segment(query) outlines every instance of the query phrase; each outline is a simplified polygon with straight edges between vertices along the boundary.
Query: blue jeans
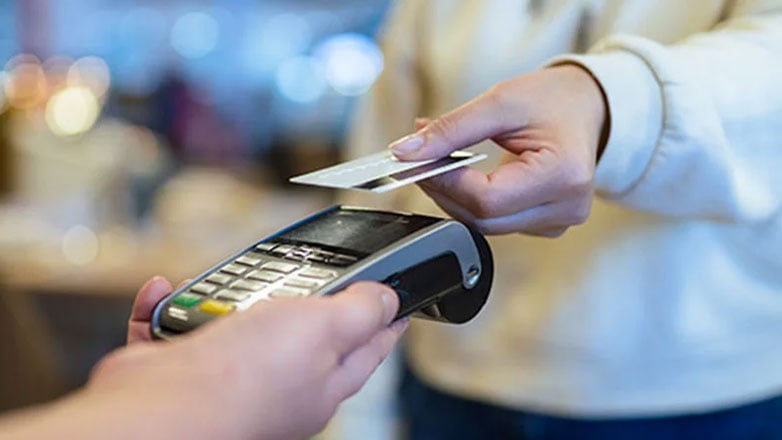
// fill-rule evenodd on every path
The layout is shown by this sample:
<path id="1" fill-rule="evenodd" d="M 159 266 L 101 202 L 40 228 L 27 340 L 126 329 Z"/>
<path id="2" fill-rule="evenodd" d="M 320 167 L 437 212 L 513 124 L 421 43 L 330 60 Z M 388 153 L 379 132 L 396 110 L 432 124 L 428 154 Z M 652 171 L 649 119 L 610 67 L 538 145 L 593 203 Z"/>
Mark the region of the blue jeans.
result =
<path id="1" fill-rule="evenodd" d="M 607 440 L 620 439 L 643 440 L 675 439 L 698 440 L 721 439 L 730 440 L 782 440 L 782 396 L 738 407 L 702 414 L 668 417 L 597 420 L 564 418 L 509 409 L 462 398 L 436 390 L 424 383 L 405 367 L 400 388 L 401 413 L 403 417 L 408 440 L 484 440 L 507 439 L 542 440 L 576 439 L 581 440 Z"/>

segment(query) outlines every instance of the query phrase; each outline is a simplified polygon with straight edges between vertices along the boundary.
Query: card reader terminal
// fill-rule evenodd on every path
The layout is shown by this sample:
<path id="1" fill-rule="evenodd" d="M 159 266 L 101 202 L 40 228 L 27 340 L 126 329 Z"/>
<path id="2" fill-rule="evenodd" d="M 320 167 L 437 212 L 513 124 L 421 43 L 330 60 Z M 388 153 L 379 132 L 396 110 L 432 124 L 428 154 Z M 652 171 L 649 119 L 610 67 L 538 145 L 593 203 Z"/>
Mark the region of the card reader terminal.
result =
<path id="1" fill-rule="evenodd" d="M 397 318 L 411 315 L 444 322 L 463 323 L 473 318 L 487 301 L 493 278 L 493 263 L 491 251 L 485 238 L 458 221 L 419 215 L 336 206 L 316 214 L 250 246 L 204 273 L 166 297 L 155 307 L 151 324 L 154 337 L 166 338 L 191 330 L 217 317 L 246 309 L 257 302 L 276 298 L 315 295 L 329 295 L 340 291 L 355 281 L 370 280 L 382 282 L 393 288 L 399 296 L 400 306 Z"/>

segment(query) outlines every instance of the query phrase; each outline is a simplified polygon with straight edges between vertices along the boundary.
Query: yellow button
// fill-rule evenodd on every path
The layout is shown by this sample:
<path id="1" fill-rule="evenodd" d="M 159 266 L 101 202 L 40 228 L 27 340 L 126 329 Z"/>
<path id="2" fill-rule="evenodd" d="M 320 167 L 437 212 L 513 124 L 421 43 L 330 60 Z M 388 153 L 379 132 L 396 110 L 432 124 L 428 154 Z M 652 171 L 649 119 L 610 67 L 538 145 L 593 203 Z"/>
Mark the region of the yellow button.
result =
<path id="1" fill-rule="evenodd" d="M 231 304 L 225 302 L 213 300 L 208 300 L 203 302 L 199 306 L 199 310 L 208 313 L 215 315 L 223 315 L 227 314 L 231 312 L 235 309 L 235 306 Z"/>

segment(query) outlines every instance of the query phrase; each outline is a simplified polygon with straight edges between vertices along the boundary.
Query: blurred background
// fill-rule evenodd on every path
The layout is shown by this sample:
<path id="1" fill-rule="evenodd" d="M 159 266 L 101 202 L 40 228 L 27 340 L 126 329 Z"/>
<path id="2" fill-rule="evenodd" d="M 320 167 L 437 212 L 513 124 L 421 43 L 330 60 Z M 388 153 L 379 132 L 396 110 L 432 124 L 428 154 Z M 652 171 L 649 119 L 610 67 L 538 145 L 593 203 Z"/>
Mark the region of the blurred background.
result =
<path id="1" fill-rule="evenodd" d="M 123 344 L 127 318 L 136 289 L 149 277 L 160 273 L 175 281 L 197 274 L 236 249 L 333 202 L 333 193 L 285 184 L 289 176 L 337 162 L 355 98 L 366 92 L 383 69 L 383 56 L 373 38 L 388 6 L 388 0 L 165 0 L 0 0 L 0 332 L 0 411 L 49 400 L 84 383 L 93 363 L 109 350 Z"/>

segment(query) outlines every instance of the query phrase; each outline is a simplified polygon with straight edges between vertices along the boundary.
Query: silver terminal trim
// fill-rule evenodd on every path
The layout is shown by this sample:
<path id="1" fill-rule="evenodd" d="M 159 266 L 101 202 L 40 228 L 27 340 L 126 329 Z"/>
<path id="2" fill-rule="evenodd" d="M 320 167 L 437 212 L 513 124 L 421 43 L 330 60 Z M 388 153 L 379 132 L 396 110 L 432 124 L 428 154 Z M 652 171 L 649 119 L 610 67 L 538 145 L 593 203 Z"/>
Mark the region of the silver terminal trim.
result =
<path id="1" fill-rule="evenodd" d="M 323 294 L 339 290 L 345 286 L 357 280 L 382 280 L 395 273 L 408 269 L 413 261 L 419 262 L 450 252 L 454 253 L 459 263 L 462 277 L 462 284 L 466 289 L 470 289 L 476 285 L 481 273 L 481 265 L 479 253 L 469 230 L 465 225 L 453 220 L 443 220 L 410 235 L 377 252 L 356 264 L 343 274 L 332 285 L 321 287 Z"/>

